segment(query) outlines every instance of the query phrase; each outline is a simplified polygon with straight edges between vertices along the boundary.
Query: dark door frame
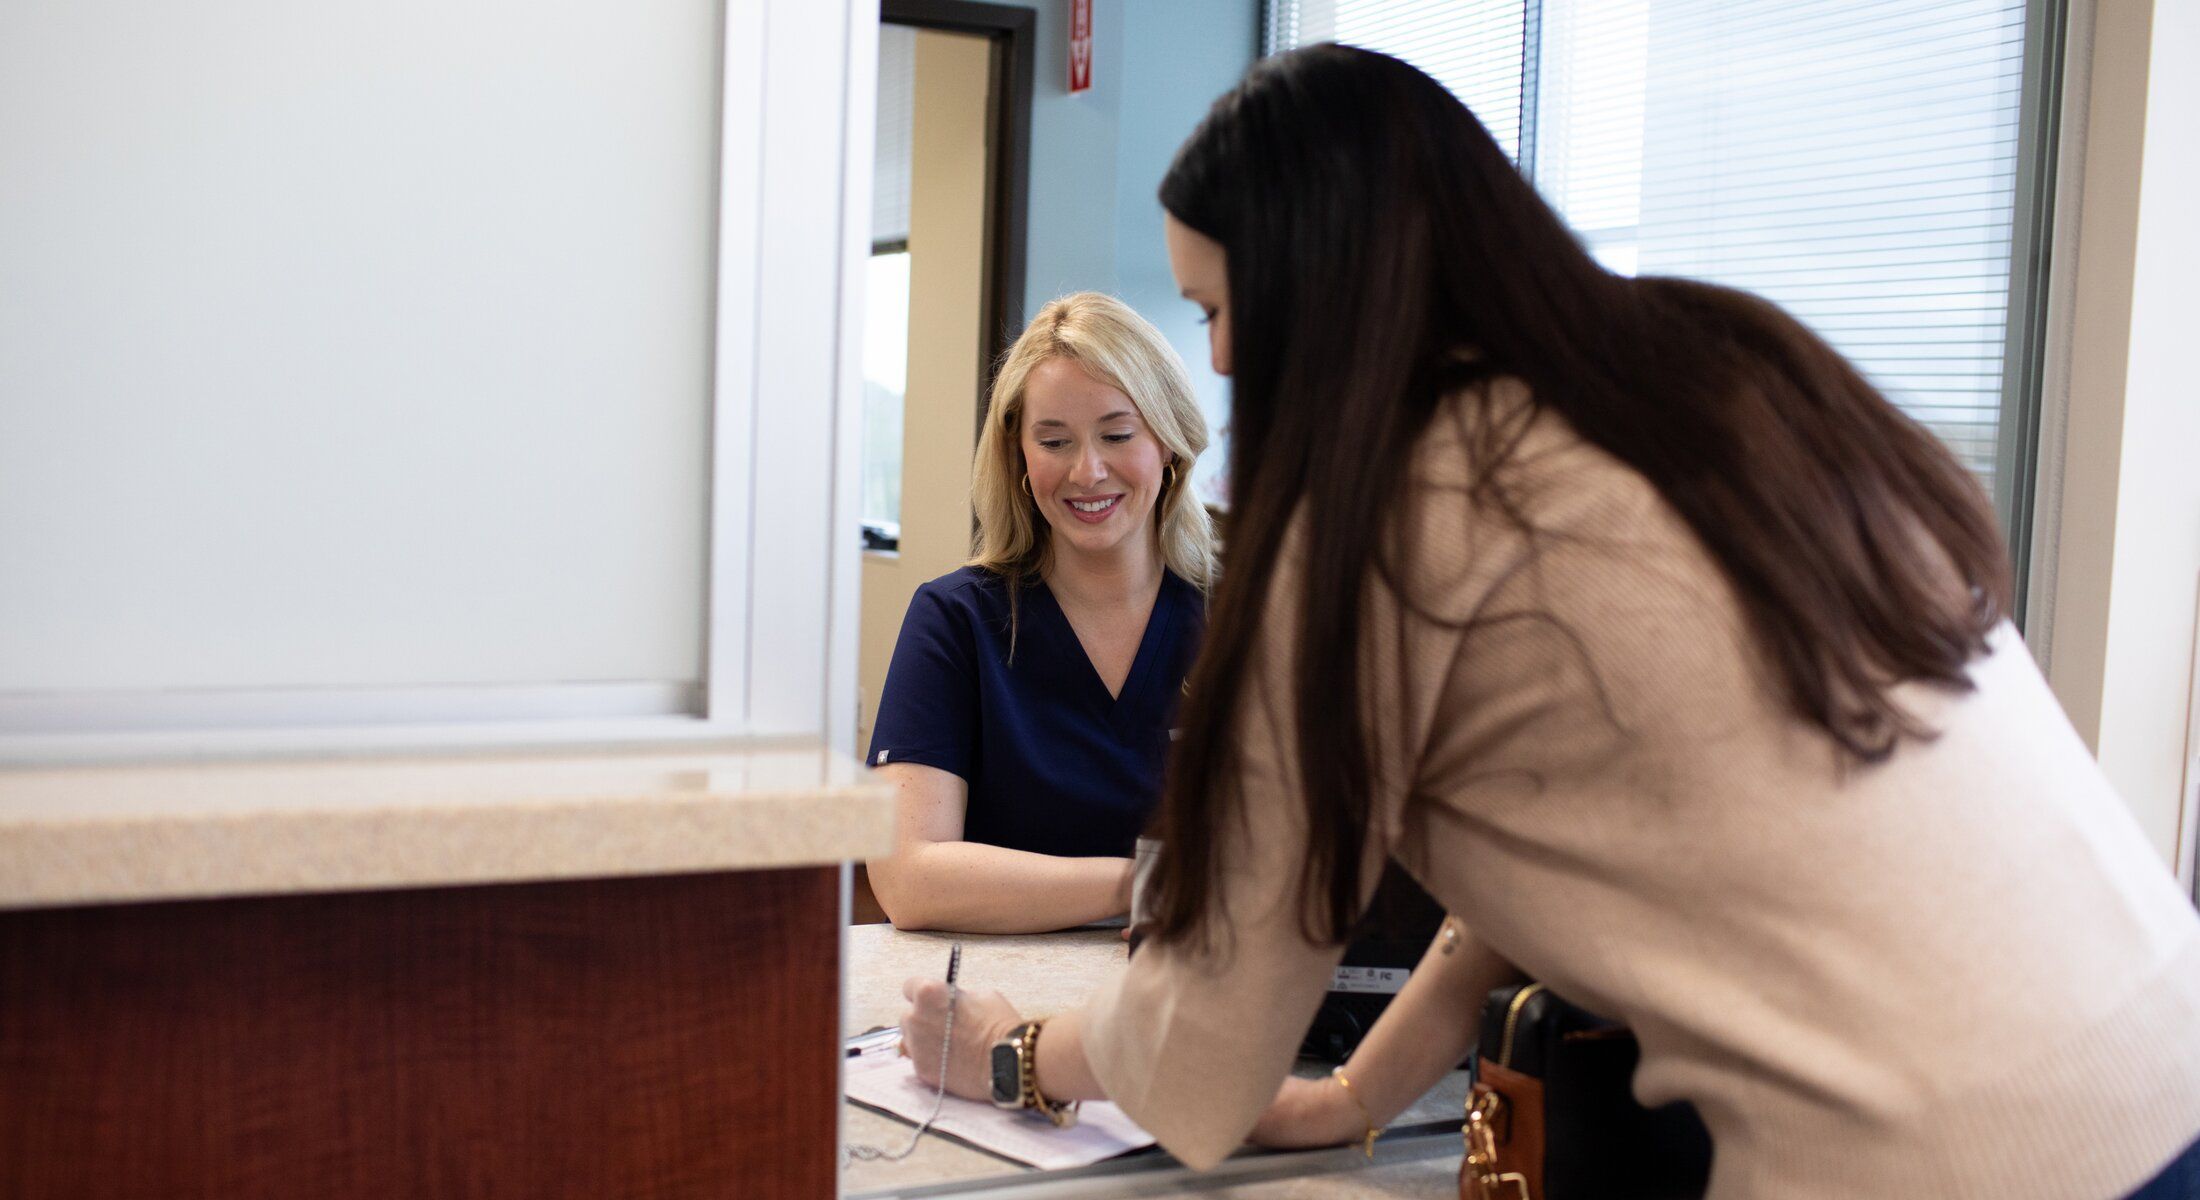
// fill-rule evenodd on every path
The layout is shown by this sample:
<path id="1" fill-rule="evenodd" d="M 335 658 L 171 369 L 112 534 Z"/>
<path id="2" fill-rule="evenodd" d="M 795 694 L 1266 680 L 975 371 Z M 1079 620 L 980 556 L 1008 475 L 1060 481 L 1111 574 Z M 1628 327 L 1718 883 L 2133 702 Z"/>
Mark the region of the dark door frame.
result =
<path id="1" fill-rule="evenodd" d="M 976 419 L 982 430 L 994 369 L 1023 327 L 1032 114 L 1036 49 L 1036 13 L 1030 8 L 973 0 L 881 0 L 881 22 L 986 37 L 990 44 L 987 212 L 981 305 L 980 390 L 975 400 Z"/>

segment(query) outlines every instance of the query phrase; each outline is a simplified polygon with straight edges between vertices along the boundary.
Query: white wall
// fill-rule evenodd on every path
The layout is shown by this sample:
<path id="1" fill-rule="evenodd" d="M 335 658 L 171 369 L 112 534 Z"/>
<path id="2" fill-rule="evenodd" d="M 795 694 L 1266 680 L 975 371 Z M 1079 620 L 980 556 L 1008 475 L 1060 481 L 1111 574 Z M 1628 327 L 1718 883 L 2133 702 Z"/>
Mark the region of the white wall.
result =
<path id="1" fill-rule="evenodd" d="M 83 613 L 89 644 L 40 661 L 9 649 L 2 669 L 37 667 L 39 687 L 101 682 L 99 636 L 149 623 L 189 654 L 209 640 L 282 667 L 307 656 L 283 639 L 313 620 L 312 651 L 390 673 L 391 652 L 361 653 L 362 630 L 278 578 L 299 561 L 378 561 L 416 539 L 436 542 L 417 574 L 366 596 L 401 617 L 388 637 L 416 659 L 396 687 L 371 688 L 354 726 L 235 730 L 219 720 L 132 736 L 20 731 L 0 682 L 0 761 L 761 735 L 853 737 L 861 286 L 866 252 L 876 9 L 857 0 L 665 0 L 643 13 L 599 5 L 549 12 L 506 1 L 288 6 L 253 0 L 194 6 L 179 27 L 139 4 L 0 4 L 0 464 L 1 622 L 63 577 L 53 561 L 146 549 L 169 564 Z M 253 483 L 224 536 L 169 546 L 145 534 L 170 517 L 158 488 L 123 505 L 83 480 L 130 482 L 148 431 L 173 438 L 174 478 L 214 489 L 271 462 L 292 488 Z M 592 709 L 519 696 L 480 665 L 491 650 L 516 677 L 565 688 L 577 679 L 668 674 L 680 688 L 624 689 Z M 599 629 L 554 617 L 564 601 L 629 601 L 649 587 L 656 607 L 627 604 L 609 624 L 643 651 L 624 663 L 576 663 Z M 323 344 L 285 336 L 301 315 L 342 315 L 360 280 L 386 284 Z M 462 420 L 405 378 L 422 372 L 498 403 Z M 438 643 L 413 608 L 452 601 L 486 624 Z M 330 690 L 293 687 L 219 711 L 247 724 Z M 273 549 L 275 583 L 235 585 L 222 554 Z M 36 235 L 56 221 L 127 236 L 77 238 L 60 262 Z M 327 684 L 330 678 L 170 676 L 123 683 Z M 537 462 L 549 418 L 578 411 L 563 458 Z M 304 555 L 254 543 L 255 521 L 304 530 Z M 464 595 L 485 569 L 535 568 L 533 582 Z M 218 437 L 196 427 L 184 402 L 230 404 Z M 243 406 L 221 381 L 257 370 L 268 387 Z M 515 627 L 547 624 L 549 645 L 504 653 Z M 664 179 L 679 184 L 669 209 L 633 210 Z M 44 343 L 56 318 L 112 316 Z M 111 412 L 68 390 L 107 381 Z M 483 526 L 498 515 L 534 521 L 532 536 Z M 483 684 L 453 703 L 437 698 L 452 677 Z M 701 709 L 636 701 L 702 691 Z M 315 506 L 339 508 L 351 525 L 313 520 Z M 186 79 L 227 53 L 235 69 Z"/>
<path id="2" fill-rule="evenodd" d="M 219 0 L 178 7 L 103 0 L 19 0 L 0 8 L 0 694 L 701 680 L 721 18 L 718 0 L 542 8 L 507 0 L 291 3 Z"/>
<path id="3" fill-rule="evenodd" d="M 760 735 L 825 735 L 836 746 L 852 745 L 856 715 L 856 633 L 859 622 L 859 507 L 862 287 L 868 253 L 877 31 L 874 6 L 859 0 L 735 0 L 735 7 L 758 11 L 760 40 L 751 62 L 761 93 L 753 110 L 729 108 L 729 117 L 761 123 L 761 154 L 747 186 L 758 197 L 755 221 L 745 232 L 747 257 L 729 257 L 724 276 L 740 294 L 720 310 L 753 324 L 746 365 L 737 353 L 727 366 L 753 369 L 753 487 L 738 515 L 753 532 L 742 580 L 752 597 L 746 726 Z"/>
<path id="4" fill-rule="evenodd" d="M 2067 321 L 2067 412 L 2044 443 L 2061 445 L 2058 495 L 2051 487 L 2041 525 L 2053 571 L 2046 629 L 2050 679 L 2067 710 L 2166 859 L 2189 871 L 2194 834 L 2192 791 L 2200 779 L 2190 760 L 2196 609 L 2200 604 L 2200 385 L 2192 364 L 2193 336 L 2200 317 L 2192 286 L 2200 274 L 2200 94 L 2200 5 L 2144 0 L 2105 0 L 2073 12 L 2072 56 L 2085 85 L 2073 90 L 2062 170 L 2077 173 L 2062 202 L 2077 202 L 2053 267 L 2065 286 L 2058 300 Z"/>

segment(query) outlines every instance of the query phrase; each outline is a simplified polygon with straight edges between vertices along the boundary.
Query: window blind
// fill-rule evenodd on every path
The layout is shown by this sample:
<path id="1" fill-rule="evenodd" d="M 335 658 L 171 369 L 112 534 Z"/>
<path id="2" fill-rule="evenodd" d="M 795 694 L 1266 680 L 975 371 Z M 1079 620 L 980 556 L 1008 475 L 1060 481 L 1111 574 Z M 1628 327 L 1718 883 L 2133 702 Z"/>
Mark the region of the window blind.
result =
<path id="1" fill-rule="evenodd" d="M 2025 30 L 2023 0 L 1561 0 L 1445 5 L 1409 0 L 1273 0 L 1269 14 L 1270 50 L 1330 38 L 1391 53 L 1428 70 L 1472 107 L 1518 160 L 1523 124 L 1530 132 L 1523 169 L 1613 270 L 1702 278 L 1751 290 L 1784 306 L 1859 365 L 1894 402 L 1942 438 L 1992 491 L 2000 441 Z M 1430 64 L 1477 63 L 1473 73 Z"/>
<path id="2" fill-rule="evenodd" d="M 1523 58 L 1531 4 L 1518 0 L 1274 0 L 1266 16 L 1268 50 L 1332 40 L 1379 50 L 1414 64 L 1461 97 L 1513 157 L 1519 157 L 1523 108 Z"/>

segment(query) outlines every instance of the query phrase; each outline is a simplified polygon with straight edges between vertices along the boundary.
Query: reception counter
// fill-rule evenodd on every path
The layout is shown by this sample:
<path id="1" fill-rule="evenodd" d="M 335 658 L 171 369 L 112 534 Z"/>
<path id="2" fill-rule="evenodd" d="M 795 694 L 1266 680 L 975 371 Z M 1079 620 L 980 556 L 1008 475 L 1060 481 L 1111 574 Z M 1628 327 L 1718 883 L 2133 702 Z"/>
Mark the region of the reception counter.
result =
<path id="1" fill-rule="evenodd" d="M 845 1161 L 842 1172 L 842 1194 L 852 1200 L 911 1200 L 958 1195 L 1004 1200 L 1087 1197 L 1222 1197 L 1245 1200 L 1455 1200 L 1462 1143 L 1458 1134 L 1468 1083 L 1465 1072 L 1453 1072 L 1395 1121 L 1371 1163 L 1356 1147 L 1292 1154 L 1246 1153 L 1205 1174 L 1189 1172 L 1158 1149 L 1081 1170 L 1040 1172 L 947 1137 L 929 1135 L 901 1162 Z M 1127 961 L 1119 929 L 1093 929 L 1038 935 L 994 936 L 902 932 L 885 925 L 863 925 L 848 930 L 845 1034 L 852 1035 L 899 1020 L 905 978 L 942 975 L 952 943 L 964 944 L 960 980 L 965 988 L 1001 990 L 1026 1015 L 1043 1015 L 1076 1006 Z M 910 1124 L 850 1103 L 842 1119 L 845 1142 L 898 1149 L 907 1142 Z M 1300 1074 L 1327 1073 L 1323 1065 L 1303 1063 Z"/>
<path id="2" fill-rule="evenodd" d="M 891 797 L 853 762 L 813 745 L 767 744 L 649 753 L 0 771 L 0 1194 L 12 1197 L 831 1196 L 835 1189 L 842 863 L 883 853 L 891 843 Z"/>

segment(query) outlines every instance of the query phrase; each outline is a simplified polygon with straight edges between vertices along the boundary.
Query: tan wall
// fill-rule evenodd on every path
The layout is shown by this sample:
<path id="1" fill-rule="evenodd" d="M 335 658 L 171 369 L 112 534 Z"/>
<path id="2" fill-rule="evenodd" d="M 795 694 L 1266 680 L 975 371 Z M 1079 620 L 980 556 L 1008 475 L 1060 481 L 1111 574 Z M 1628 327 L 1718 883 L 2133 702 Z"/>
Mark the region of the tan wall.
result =
<path id="1" fill-rule="evenodd" d="M 2192 357 L 2200 312 L 2191 290 L 2200 267 L 2200 94 L 2192 64 L 2200 60 L 2200 17 L 2192 4 L 2103 0 L 2073 12 L 2073 86 L 2063 170 L 2081 172 L 2060 198 L 2077 211 L 2057 255 L 2067 321 L 2068 392 L 2063 420 L 2042 439 L 2051 486 L 2043 496 L 2041 533 L 2051 578 L 2036 580 L 2047 602 L 2042 641 L 2057 695 L 2166 859 L 2189 872 L 2194 836 L 2192 737 L 2196 612 L 2200 599 L 2200 388 Z"/>
<path id="2" fill-rule="evenodd" d="M 990 47 L 984 38 L 925 30 L 916 35 L 910 224 L 911 280 L 899 554 L 864 554 L 859 675 L 863 698 L 857 752 L 867 747 L 878 698 L 906 607 L 917 585 L 954 570 L 969 554 L 972 522 L 969 483 L 978 401 L 985 222 L 986 130 Z"/>

